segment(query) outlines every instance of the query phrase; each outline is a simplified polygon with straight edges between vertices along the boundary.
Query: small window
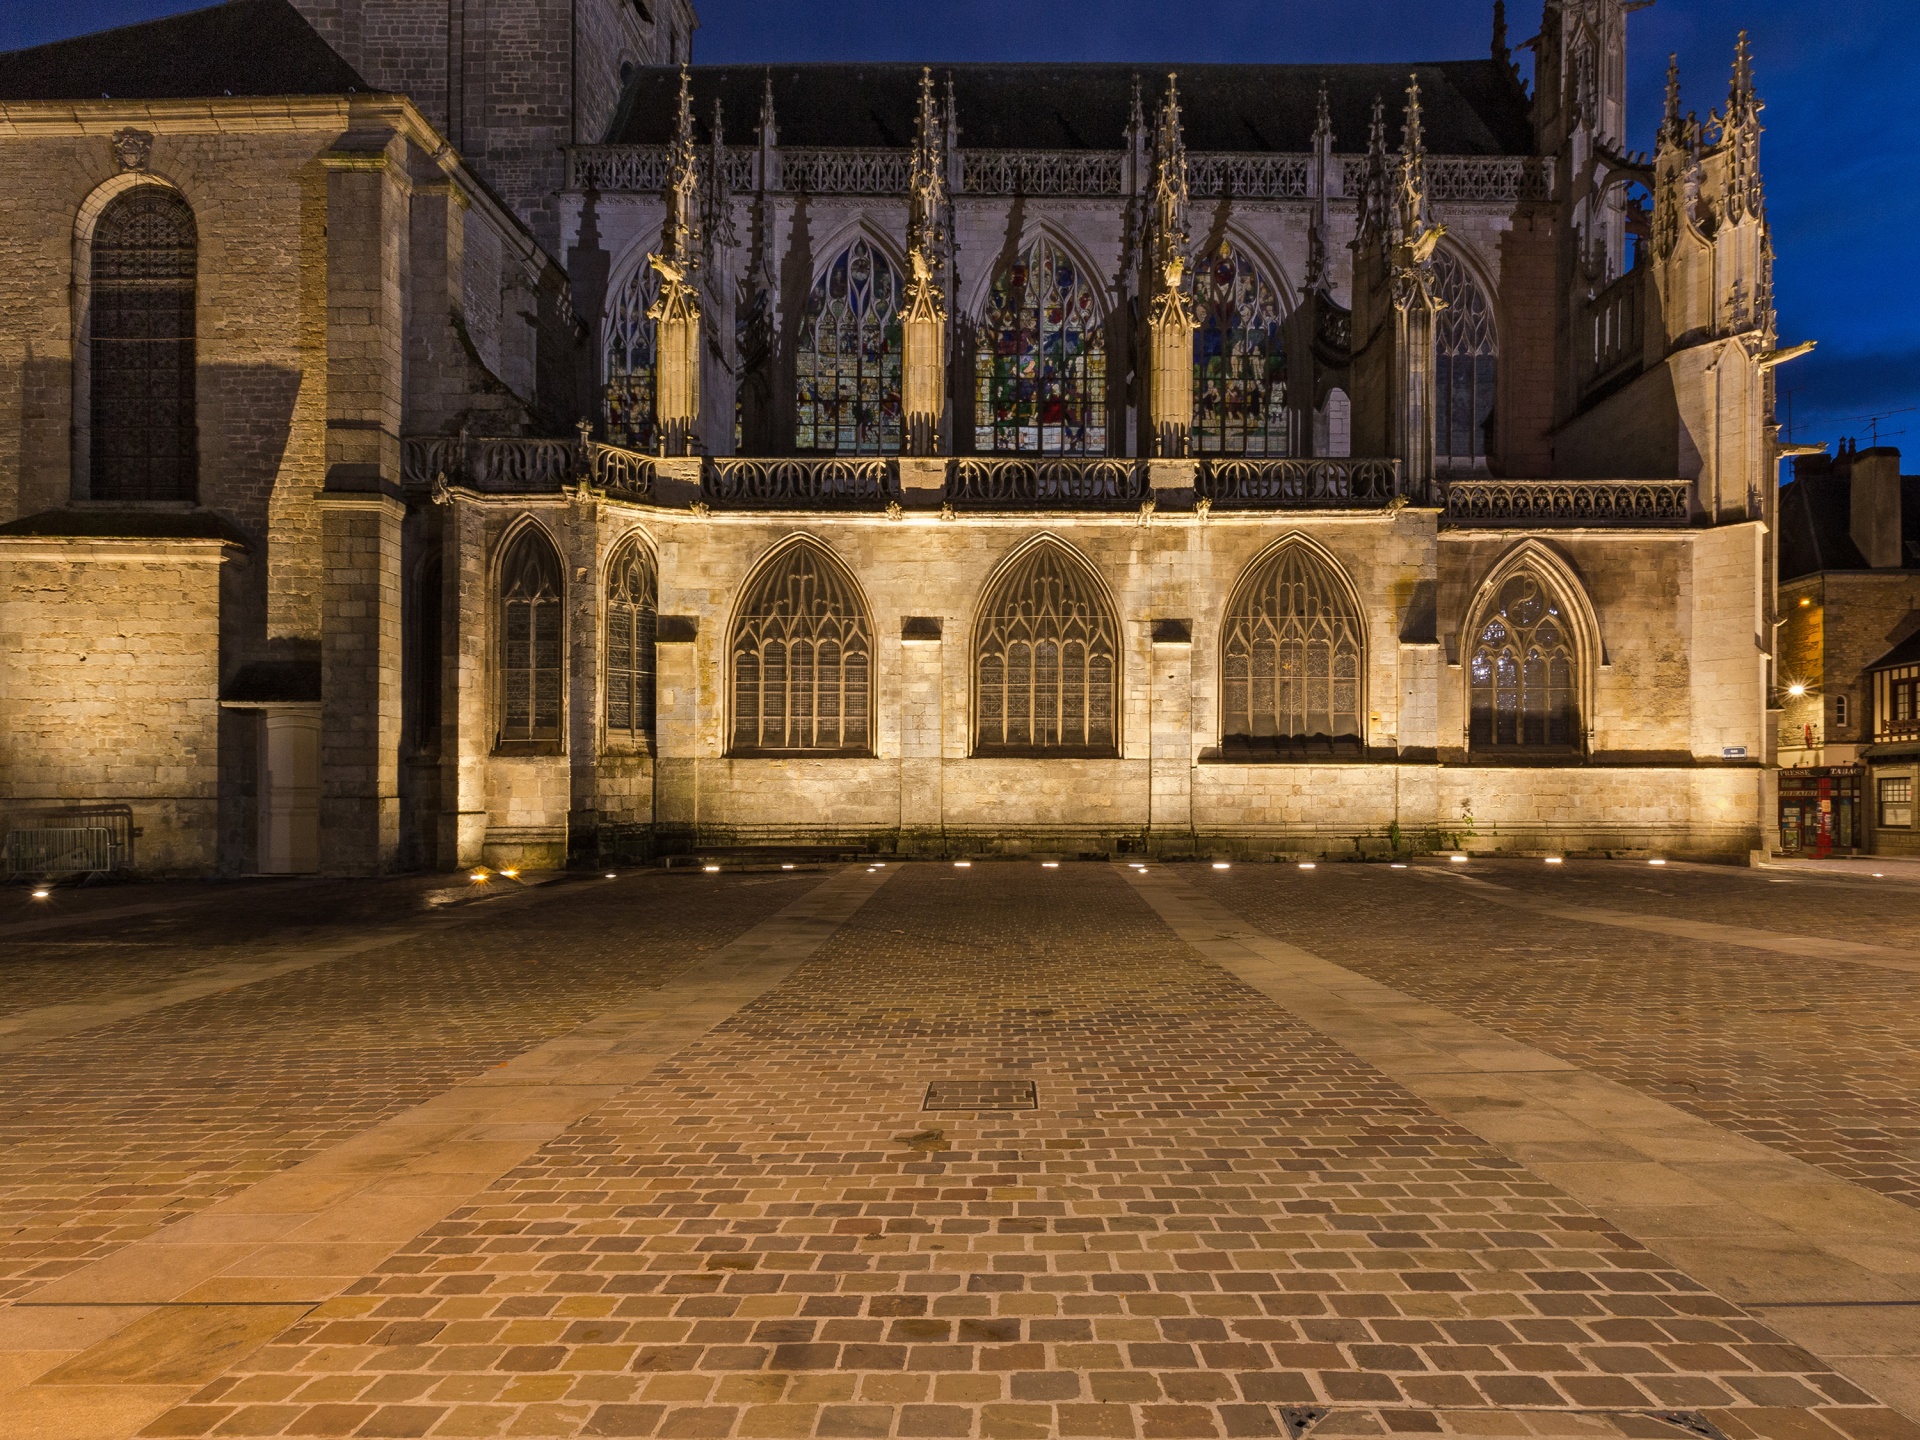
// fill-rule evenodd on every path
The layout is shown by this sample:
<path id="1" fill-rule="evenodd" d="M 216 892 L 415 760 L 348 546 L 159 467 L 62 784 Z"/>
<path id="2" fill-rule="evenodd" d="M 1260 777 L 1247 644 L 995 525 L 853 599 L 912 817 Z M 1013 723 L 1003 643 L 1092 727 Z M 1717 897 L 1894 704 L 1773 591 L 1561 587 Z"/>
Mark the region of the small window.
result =
<path id="1" fill-rule="evenodd" d="M 1910 828 L 1912 824 L 1912 801 L 1913 781 L 1911 776 L 1883 777 L 1879 780 L 1880 825 L 1886 828 Z"/>
<path id="2" fill-rule="evenodd" d="M 563 685 L 562 592 L 561 566 L 558 555 L 542 530 L 529 526 L 515 539 L 501 571 L 499 635 L 500 743 L 504 748 L 557 747 L 560 741 Z"/>
<path id="3" fill-rule="evenodd" d="M 609 568 L 606 662 L 606 727 L 610 738 L 639 742 L 652 739 L 655 719 L 655 654 L 657 619 L 657 574 L 651 552 L 636 540 L 625 541 Z"/>
<path id="4" fill-rule="evenodd" d="M 1834 703 L 1834 723 L 1837 728 L 1846 728 L 1849 723 L 1849 700 L 1846 695 L 1835 696 Z"/>
<path id="5" fill-rule="evenodd" d="M 1897 681 L 1892 686 L 1892 718 L 1898 722 L 1909 722 L 1914 719 L 1915 683 L 1911 681 Z"/>

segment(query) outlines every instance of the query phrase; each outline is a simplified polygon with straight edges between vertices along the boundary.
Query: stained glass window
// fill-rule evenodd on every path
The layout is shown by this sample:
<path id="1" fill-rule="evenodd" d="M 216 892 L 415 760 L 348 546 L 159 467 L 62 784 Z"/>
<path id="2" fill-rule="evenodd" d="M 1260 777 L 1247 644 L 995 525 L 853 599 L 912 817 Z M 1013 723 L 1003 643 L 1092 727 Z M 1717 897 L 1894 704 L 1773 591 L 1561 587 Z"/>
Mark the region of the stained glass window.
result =
<path id="1" fill-rule="evenodd" d="M 1447 304 L 1437 317 L 1435 331 L 1436 394 L 1436 463 L 1443 472 L 1460 473 L 1484 470 L 1489 450 L 1496 392 L 1498 345 L 1490 304 L 1464 264 L 1443 247 L 1432 256 L 1436 293 Z"/>
<path id="2" fill-rule="evenodd" d="M 609 309 L 605 326 L 604 393 L 606 431 L 609 443 L 645 453 L 654 452 L 658 442 L 655 396 L 656 372 L 656 326 L 646 313 L 658 297 L 658 279 L 650 264 L 643 264 L 620 286 Z"/>
<path id="3" fill-rule="evenodd" d="M 196 346 L 197 233 L 193 213 L 179 193 L 158 184 L 141 184 L 112 199 L 101 215 L 92 238 L 90 313 L 90 497 L 128 501 L 191 500 L 197 493 Z"/>
<path id="4" fill-rule="evenodd" d="M 1263 741 L 1317 737 L 1360 738 L 1363 626 L 1346 588 L 1325 561 L 1304 545 L 1292 542 L 1261 563 L 1242 585 L 1228 611 L 1223 638 L 1223 740 Z"/>
<path id="5" fill-rule="evenodd" d="M 1083 561 L 1056 544 L 1043 543 L 1034 547 L 995 582 L 983 604 L 975 641 L 976 745 L 977 753 L 1051 751 L 1064 754 L 1111 755 L 1116 751 L 1117 622 L 1096 580 Z"/>
<path id="6" fill-rule="evenodd" d="M 657 620 L 657 572 L 651 551 L 638 540 L 630 538 L 616 551 L 608 567 L 605 715 L 610 738 L 633 740 L 652 737 L 655 717 L 655 655 Z"/>
<path id="7" fill-rule="evenodd" d="M 1470 663 L 1471 699 L 1469 738 L 1472 748 L 1570 748 L 1579 744 L 1579 714 L 1574 682 L 1575 655 L 1561 604 L 1545 580 L 1531 572 L 1521 572 L 1503 583 L 1493 610 L 1480 625 Z"/>
<path id="8" fill-rule="evenodd" d="M 976 329 L 975 392 L 975 446 L 980 453 L 1017 452 L 1068 455 L 1101 455 L 1107 452 L 1106 362 L 1103 312 L 1095 283 L 1051 238 L 1043 236 L 996 275 Z"/>
<path id="9" fill-rule="evenodd" d="M 839 563 L 816 543 L 792 544 L 758 574 L 738 613 L 730 646 L 733 688 L 733 751 L 866 753 L 869 748 L 871 645 L 869 620 L 855 585 Z"/>
<path id="10" fill-rule="evenodd" d="M 1286 317 L 1280 296 L 1242 249 L 1224 239 L 1213 253 L 1195 267 L 1193 295 L 1196 326 L 1194 337 L 1195 375 L 1194 453 L 1284 457 L 1292 453 L 1290 414 L 1287 403 L 1286 360 L 1282 331 Z"/>
<path id="11" fill-rule="evenodd" d="M 502 745 L 556 744 L 560 741 L 563 684 L 562 573 L 559 558 L 550 540 L 538 527 L 528 524 L 513 541 L 500 571 L 500 738 Z"/>
<path id="12" fill-rule="evenodd" d="M 863 237 L 839 255 L 812 288 L 801 324 L 796 348 L 797 412 L 796 446 L 803 452 L 846 454 L 898 453 L 902 444 L 902 359 L 901 284 L 899 274 L 880 250 Z"/>

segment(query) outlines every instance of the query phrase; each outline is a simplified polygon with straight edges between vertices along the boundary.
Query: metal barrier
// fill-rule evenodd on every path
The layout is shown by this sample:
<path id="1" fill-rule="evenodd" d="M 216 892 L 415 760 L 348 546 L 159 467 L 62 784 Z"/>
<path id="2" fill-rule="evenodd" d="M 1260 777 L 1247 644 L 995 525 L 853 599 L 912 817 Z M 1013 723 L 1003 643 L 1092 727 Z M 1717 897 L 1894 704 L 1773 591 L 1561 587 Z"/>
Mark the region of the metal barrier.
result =
<path id="1" fill-rule="evenodd" d="M 130 806 L 73 807 L 8 816 L 0 852 L 0 866 L 9 880 L 112 873 L 132 868 L 134 830 Z"/>

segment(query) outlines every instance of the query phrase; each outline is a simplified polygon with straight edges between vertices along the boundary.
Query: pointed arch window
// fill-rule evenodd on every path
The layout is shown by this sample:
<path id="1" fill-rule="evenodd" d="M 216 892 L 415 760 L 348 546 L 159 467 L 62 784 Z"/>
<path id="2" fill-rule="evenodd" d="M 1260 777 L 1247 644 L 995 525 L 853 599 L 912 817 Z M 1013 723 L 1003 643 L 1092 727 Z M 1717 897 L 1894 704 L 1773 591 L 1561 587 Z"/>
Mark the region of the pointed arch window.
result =
<path id="1" fill-rule="evenodd" d="M 1464 263 L 1443 247 L 1432 256 L 1436 295 L 1446 304 L 1435 321 L 1436 463 L 1444 473 L 1470 473 L 1484 470 L 1491 445 L 1498 365 L 1498 343 L 1490 302 Z"/>
<path id="2" fill-rule="evenodd" d="M 1194 336 L 1195 410 L 1192 435 L 1195 453 L 1279 457 L 1293 454 L 1291 416 L 1288 406 L 1286 375 L 1287 361 L 1282 331 L 1287 315 L 1280 295 L 1242 248 L 1225 238 L 1195 269 L 1193 294 L 1196 325 Z"/>
<path id="3" fill-rule="evenodd" d="M 160 184 L 139 184 L 112 199 L 99 216 L 91 242 L 88 383 L 90 391 L 90 497 L 125 501 L 192 500 L 197 495 L 196 344 L 197 230 L 192 210 L 180 193 Z"/>
<path id="4" fill-rule="evenodd" d="M 789 546 L 756 574 L 738 612 L 730 640 L 734 754 L 870 754 L 872 632 L 864 603 L 848 573 L 818 545 L 803 541 Z"/>
<path id="5" fill-rule="evenodd" d="M 985 598 L 975 633 L 975 750 L 981 755 L 1049 753 L 1070 756 L 1111 756 L 1117 753 L 1118 623 L 1096 578 L 1084 562 L 1055 543 L 1035 545 L 995 581 Z"/>
<path id="6" fill-rule="evenodd" d="M 558 747 L 561 739 L 564 658 L 562 570 L 559 557 L 545 532 L 529 524 L 512 541 L 501 566 L 499 596 L 500 743 L 503 749 Z"/>
<path id="7" fill-rule="evenodd" d="M 901 287 L 899 273 L 878 247 L 861 237 L 838 256 L 812 288 L 800 326 L 796 356 L 797 402 L 796 447 L 803 452 L 853 455 L 898 453 L 902 440 L 902 352 Z"/>
<path id="8" fill-rule="evenodd" d="M 1303 544 L 1291 543 L 1259 563 L 1243 582 L 1229 607 L 1223 634 L 1223 746 L 1277 749 L 1315 740 L 1355 748 L 1362 738 L 1363 623 L 1348 589 L 1328 563 Z"/>
<path id="9" fill-rule="evenodd" d="M 1041 236 L 995 276 L 975 332 L 975 447 L 980 453 L 1013 452 L 1074 456 L 1107 453 L 1107 377 L 1103 310 L 1095 282 L 1051 237 Z"/>
<path id="10" fill-rule="evenodd" d="M 651 551 L 636 538 L 629 538 L 618 547 L 608 567 L 605 718 L 609 739 L 633 743 L 652 740 L 655 721 L 655 658 L 657 623 L 657 568 Z"/>
<path id="11" fill-rule="evenodd" d="M 650 454 L 658 447 L 656 395 L 656 325 L 647 313 L 658 297 L 658 278 L 650 264 L 642 263 L 623 283 L 609 308 L 605 332 L 604 377 L 605 427 L 610 444 Z"/>
<path id="12" fill-rule="evenodd" d="M 1476 631 L 1470 667 L 1471 698 L 1469 740 L 1472 749 L 1573 750 L 1580 744 L 1581 732 L 1576 676 L 1577 658 L 1564 607 L 1550 583 L 1540 574 L 1521 570 L 1502 584 L 1492 607 Z"/>

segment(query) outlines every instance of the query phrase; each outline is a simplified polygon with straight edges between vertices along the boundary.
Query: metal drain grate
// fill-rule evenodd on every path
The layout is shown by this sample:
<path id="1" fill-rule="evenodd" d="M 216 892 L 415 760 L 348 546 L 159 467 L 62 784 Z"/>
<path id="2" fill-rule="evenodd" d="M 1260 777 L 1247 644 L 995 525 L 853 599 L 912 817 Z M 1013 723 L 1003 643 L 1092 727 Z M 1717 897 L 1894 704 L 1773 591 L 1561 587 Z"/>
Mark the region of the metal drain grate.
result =
<path id="1" fill-rule="evenodd" d="M 968 1110 L 1031 1110 L 1037 1107 L 1036 1086 L 1031 1080 L 946 1080 L 930 1082 L 923 1105 L 923 1111 Z"/>

